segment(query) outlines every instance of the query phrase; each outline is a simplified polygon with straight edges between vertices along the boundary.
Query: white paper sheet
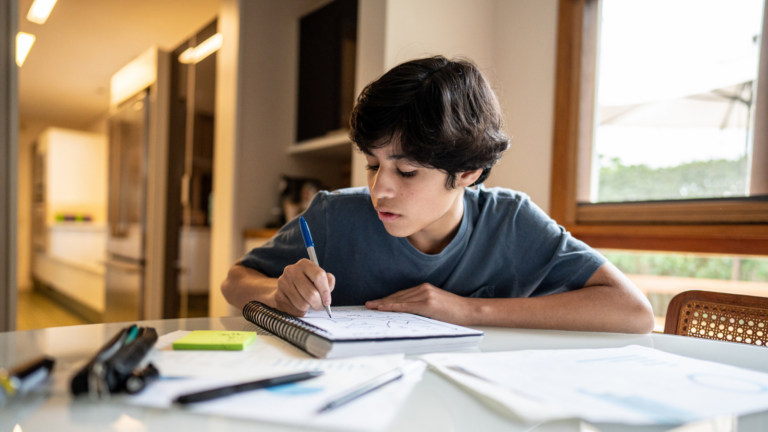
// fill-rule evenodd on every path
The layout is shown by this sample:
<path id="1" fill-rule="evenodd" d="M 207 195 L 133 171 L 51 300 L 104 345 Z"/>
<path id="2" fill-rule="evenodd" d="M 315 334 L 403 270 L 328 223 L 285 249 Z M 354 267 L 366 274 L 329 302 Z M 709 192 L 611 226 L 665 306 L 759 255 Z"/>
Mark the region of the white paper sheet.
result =
<path id="1" fill-rule="evenodd" d="M 258 336 L 255 342 L 241 351 L 172 350 L 173 341 L 187 335 L 190 331 L 177 331 L 160 337 L 154 350 L 150 353 L 149 359 L 158 369 L 163 377 L 232 378 L 242 381 L 253 380 L 277 375 L 310 370 L 364 372 L 369 369 L 374 374 L 381 370 L 391 370 L 401 365 L 404 355 L 400 354 L 374 357 L 355 357 L 336 360 L 320 360 L 312 357 L 303 351 L 275 336 Z"/>
<path id="2" fill-rule="evenodd" d="M 332 318 L 328 317 L 325 311 L 309 311 L 301 320 L 321 328 L 329 332 L 334 340 L 369 338 L 391 338 L 439 336 L 479 335 L 483 332 L 407 313 L 389 312 L 370 310 L 361 306 L 333 308 Z"/>
<path id="3" fill-rule="evenodd" d="M 632 346 L 623 348 L 576 350 L 523 351 L 480 354 L 434 354 L 421 357 L 441 372 L 496 407 L 507 409 L 524 421 L 535 422 L 574 417 L 597 423 L 615 423 L 640 425 L 663 424 L 680 424 L 728 414 L 740 415 L 768 410 L 768 375 L 731 366 L 683 357 L 644 347 Z"/>
<path id="4" fill-rule="evenodd" d="M 318 360 L 272 336 L 259 336 L 255 343 L 241 352 L 213 351 L 169 351 L 170 343 L 190 332 L 179 331 L 161 337 L 151 358 L 164 378 L 154 383 L 138 395 L 125 398 L 128 404 L 160 408 L 170 408 L 174 399 L 180 395 L 236 383 L 310 370 L 323 370 L 325 374 L 317 378 L 289 385 L 243 393 L 220 399 L 190 405 L 183 408 L 192 412 L 338 430 L 374 431 L 383 429 L 390 423 L 414 386 L 421 380 L 426 364 L 414 365 L 406 376 L 344 406 L 323 414 L 317 414 L 317 410 L 336 396 L 347 390 L 403 365 L 403 355 L 352 358 L 340 360 Z"/>
<path id="5" fill-rule="evenodd" d="M 421 379 L 426 367 L 426 363 L 421 362 L 402 378 L 332 411 L 320 414 L 316 412 L 328 402 L 344 392 L 373 378 L 370 374 L 329 372 L 318 378 L 298 383 L 268 389 L 242 393 L 228 397 L 190 405 L 182 409 L 197 413 L 336 430 L 363 431 L 376 431 L 384 429 L 392 422 L 402 403 Z M 240 381 L 231 379 L 198 378 L 194 379 L 171 379 L 158 381 L 141 394 L 125 399 L 129 404 L 159 408 L 171 408 L 172 400 L 180 395 L 234 383 Z"/>

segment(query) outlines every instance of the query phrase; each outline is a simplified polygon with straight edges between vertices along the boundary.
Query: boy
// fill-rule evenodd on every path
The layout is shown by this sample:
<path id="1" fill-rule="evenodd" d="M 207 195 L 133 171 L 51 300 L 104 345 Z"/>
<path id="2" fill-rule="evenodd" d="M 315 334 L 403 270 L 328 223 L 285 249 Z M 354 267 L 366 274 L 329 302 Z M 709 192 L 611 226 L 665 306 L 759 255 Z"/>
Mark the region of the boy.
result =
<path id="1" fill-rule="evenodd" d="M 510 143 L 502 129 L 502 118 L 497 98 L 479 68 L 468 60 L 448 60 L 441 56 L 410 61 L 397 66 L 364 89 L 352 114 L 350 138 L 366 156 L 368 187 L 318 193 L 304 215 L 311 230 L 321 268 L 308 260 L 297 219 L 292 220 L 267 244 L 248 253 L 232 267 L 221 289 L 227 301 L 239 308 L 254 299 L 296 316 L 331 305 L 362 305 L 376 310 L 408 312 L 462 325 L 484 325 L 508 327 L 639 333 L 652 331 L 654 320 L 649 302 L 625 276 L 597 252 L 572 237 L 529 200 L 525 194 L 501 188 L 485 189 L 481 185 Z"/>

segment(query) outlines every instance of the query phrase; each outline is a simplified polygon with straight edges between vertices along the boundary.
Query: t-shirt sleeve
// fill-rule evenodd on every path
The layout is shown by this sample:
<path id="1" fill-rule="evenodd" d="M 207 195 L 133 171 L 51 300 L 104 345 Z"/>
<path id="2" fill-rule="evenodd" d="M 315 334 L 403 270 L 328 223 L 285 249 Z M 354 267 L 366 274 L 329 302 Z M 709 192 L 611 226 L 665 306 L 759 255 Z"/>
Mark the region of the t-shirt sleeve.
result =
<path id="1" fill-rule="evenodd" d="M 242 257 L 240 264 L 258 271 L 273 279 L 281 276 L 286 266 L 294 264 L 303 258 L 309 258 L 302 236 L 298 216 L 280 229 L 276 235 L 262 246 L 253 249 Z M 326 191 L 316 194 L 307 210 L 301 214 L 306 220 L 309 227 L 318 257 L 322 263 L 325 242 L 326 228 Z"/>
<path id="2" fill-rule="evenodd" d="M 514 241 L 512 254 L 515 258 L 512 264 L 524 293 L 523 295 L 533 297 L 581 289 L 590 278 L 606 261 L 602 255 L 583 242 L 572 237 L 563 227 L 559 225 L 526 197 L 521 202 L 514 220 Z"/>

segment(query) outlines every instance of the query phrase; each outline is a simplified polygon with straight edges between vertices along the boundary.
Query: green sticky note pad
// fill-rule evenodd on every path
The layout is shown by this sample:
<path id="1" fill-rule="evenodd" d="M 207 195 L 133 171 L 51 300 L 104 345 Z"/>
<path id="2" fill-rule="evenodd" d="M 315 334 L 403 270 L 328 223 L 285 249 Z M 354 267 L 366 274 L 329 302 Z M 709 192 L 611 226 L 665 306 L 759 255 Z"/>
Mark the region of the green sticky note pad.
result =
<path id="1" fill-rule="evenodd" d="M 173 342 L 173 350 L 242 350 L 254 342 L 257 336 L 257 332 L 223 331 L 208 331 L 198 330 Z"/>

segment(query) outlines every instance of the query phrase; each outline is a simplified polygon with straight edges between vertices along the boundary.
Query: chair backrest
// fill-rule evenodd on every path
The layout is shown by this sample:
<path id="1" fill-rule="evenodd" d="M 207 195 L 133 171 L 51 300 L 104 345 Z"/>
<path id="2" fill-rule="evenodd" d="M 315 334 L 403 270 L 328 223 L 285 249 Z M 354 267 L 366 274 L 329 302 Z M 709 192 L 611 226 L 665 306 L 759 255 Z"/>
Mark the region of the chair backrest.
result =
<path id="1" fill-rule="evenodd" d="M 667 313 L 664 333 L 686 336 L 764 346 L 768 345 L 768 298 L 743 295 L 701 291 L 685 291 L 675 296 L 670 302 Z"/>

